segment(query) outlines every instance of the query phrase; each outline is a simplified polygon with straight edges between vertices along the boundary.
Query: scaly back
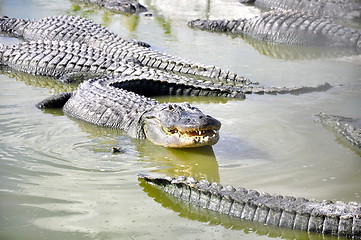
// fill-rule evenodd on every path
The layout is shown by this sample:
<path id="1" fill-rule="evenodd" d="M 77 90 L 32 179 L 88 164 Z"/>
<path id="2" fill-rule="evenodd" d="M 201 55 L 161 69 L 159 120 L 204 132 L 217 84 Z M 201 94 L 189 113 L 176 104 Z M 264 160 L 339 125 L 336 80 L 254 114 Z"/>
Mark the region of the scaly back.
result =
<path id="1" fill-rule="evenodd" d="M 131 42 L 123 39 L 106 28 L 90 20 L 76 16 L 58 16 L 45 18 L 38 20 L 25 20 L 10 18 L 1 18 L 2 26 L 1 31 L 8 33 L 16 33 L 15 36 L 22 37 L 26 40 L 44 40 L 69 41 L 81 43 L 85 43 L 93 47 L 102 49 L 105 55 L 120 59 L 129 58 L 134 58 L 138 60 L 144 65 L 155 68 L 180 73 L 221 80 L 232 85 L 237 84 L 250 84 L 249 80 L 227 70 L 224 70 L 214 66 L 208 66 L 184 59 L 166 54 L 144 47 L 145 43 L 135 42 Z"/>

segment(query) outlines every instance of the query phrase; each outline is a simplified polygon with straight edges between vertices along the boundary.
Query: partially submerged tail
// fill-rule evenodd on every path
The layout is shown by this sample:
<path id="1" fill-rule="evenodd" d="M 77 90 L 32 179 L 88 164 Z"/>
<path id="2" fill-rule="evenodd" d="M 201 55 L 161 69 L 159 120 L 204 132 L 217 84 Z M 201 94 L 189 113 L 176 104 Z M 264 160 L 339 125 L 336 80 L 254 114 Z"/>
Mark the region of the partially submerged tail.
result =
<path id="1" fill-rule="evenodd" d="M 176 178 L 166 177 L 154 177 L 138 174 L 139 179 L 157 187 L 172 196 L 182 201 L 186 204 L 233 217 L 233 219 L 246 220 L 279 227 L 306 231 L 332 235 L 347 236 L 357 239 L 361 236 L 361 203 L 353 202 L 344 202 L 340 201 L 334 202 L 326 200 L 323 201 L 311 200 L 289 196 L 273 195 L 266 193 L 261 193 L 254 190 L 249 190 L 240 187 L 224 186 L 217 182 L 211 183 L 205 180 L 198 181 L 192 177 L 188 177 L 181 176 Z"/>
<path id="2" fill-rule="evenodd" d="M 275 87 L 255 86 L 246 86 L 242 87 L 242 91 L 246 94 L 291 94 L 296 95 L 314 92 L 317 92 L 326 91 L 332 87 L 329 83 L 326 82 L 326 83 L 319 85 L 315 87 L 300 86 L 288 87 Z"/>
<path id="3" fill-rule="evenodd" d="M 66 93 L 61 93 L 51 96 L 36 104 L 36 107 L 40 109 L 53 108 L 62 108 L 72 95 L 72 92 L 64 92 Z"/>

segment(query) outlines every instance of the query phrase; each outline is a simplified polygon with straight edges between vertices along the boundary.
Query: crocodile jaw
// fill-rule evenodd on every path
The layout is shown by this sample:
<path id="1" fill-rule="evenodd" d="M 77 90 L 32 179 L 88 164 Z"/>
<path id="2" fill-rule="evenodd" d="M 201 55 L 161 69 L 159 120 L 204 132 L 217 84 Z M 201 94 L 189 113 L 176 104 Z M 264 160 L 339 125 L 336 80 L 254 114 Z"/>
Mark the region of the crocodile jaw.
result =
<path id="1" fill-rule="evenodd" d="M 175 148 L 198 147 L 204 146 L 213 145 L 217 143 L 219 139 L 219 130 L 199 130 L 183 132 L 174 130 L 170 131 L 172 132 L 167 131 L 168 136 L 173 138 L 172 144 L 168 145 L 167 147 Z M 178 141 L 175 140 L 178 139 Z"/>
<path id="2" fill-rule="evenodd" d="M 219 139 L 219 131 L 221 124 L 218 120 L 208 115 L 203 114 L 198 108 L 192 106 L 187 103 L 165 103 L 155 106 L 143 115 L 141 121 L 144 134 L 143 135 L 154 144 L 172 148 L 185 148 L 207 146 L 216 144 Z"/>
<path id="3" fill-rule="evenodd" d="M 157 145 L 161 145 L 165 147 L 174 148 L 189 148 L 206 146 L 213 145 L 217 143 L 219 139 L 219 129 L 190 130 L 185 131 L 181 131 L 175 128 L 171 130 L 166 129 L 163 127 L 159 126 L 159 121 L 157 125 L 155 124 L 146 124 L 144 127 L 146 138 L 152 142 Z"/>

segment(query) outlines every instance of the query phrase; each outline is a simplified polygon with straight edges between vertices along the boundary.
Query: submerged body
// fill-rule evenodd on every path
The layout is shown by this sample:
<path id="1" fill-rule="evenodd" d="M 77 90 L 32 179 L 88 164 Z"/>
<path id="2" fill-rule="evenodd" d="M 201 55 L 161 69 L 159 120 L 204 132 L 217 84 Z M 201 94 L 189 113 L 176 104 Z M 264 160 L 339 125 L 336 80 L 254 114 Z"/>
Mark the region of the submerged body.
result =
<path id="1" fill-rule="evenodd" d="M 165 178 L 156 178 L 140 175 L 141 179 L 160 188 L 164 191 L 188 204 L 207 209 L 234 217 L 270 225 L 325 234 L 344 236 L 361 237 L 361 204 L 356 202 L 338 202 L 309 200 L 302 198 L 297 198 L 288 196 L 272 195 L 242 188 L 235 188 L 231 186 L 223 186 L 218 183 L 211 183 L 205 180 L 198 181 L 191 177 Z"/>
<path id="2" fill-rule="evenodd" d="M 104 77 L 87 81 L 79 85 L 78 89 L 72 93 L 61 93 L 44 100 L 37 105 L 38 108 L 57 108 L 62 107 L 65 114 L 69 116 L 101 126 L 115 128 L 123 130 L 132 137 L 142 139 L 147 139 L 156 144 L 167 147 L 176 148 L 197 147 L 216 144 L 219 138 L 219 130 L 221 126 L 220 122 L 212 117 L 204 114 L 198 109 L 186 103 L 175 104 L 169 103 L 161 103 L 146 97 L 123 89 L 133 84 L 138 88 L 142 88 L 142 82 L 138 82 L 134 79 L 120 79 Z M 173 84 L 173 86 L 165 86 L 170 91 L 175 88 L 188 88 L 180 84 Z M 189 93 L 197 88 L 192 89 L 189 85 Z M 145 88 L 148 82 L 143 83 Z M 204 91 L 213 91 L 208 89 L 204 89 Z M 200 89 L 194 92 L 200 92 Z M 140 77 L 138 80 L 143 81 Z"/>
<path id="3" fill-rule="evenodd" d="M 352 49 L 356 52 L 361 52 L 361 32 L 357 30 L 351 29 L 335 23 L 330 19 L 325 18 L 309 14 L 302 11 L 271 11 L 250 19 L 228 20 L 194 20 L 189 22 L 188 26 L 196 28 L 218 32 L 229 32 L 235 34 L 243 34 L 253 38 L 273 43 L 295 45 L 328 46 L 338 48 L 348 48 Z"/>

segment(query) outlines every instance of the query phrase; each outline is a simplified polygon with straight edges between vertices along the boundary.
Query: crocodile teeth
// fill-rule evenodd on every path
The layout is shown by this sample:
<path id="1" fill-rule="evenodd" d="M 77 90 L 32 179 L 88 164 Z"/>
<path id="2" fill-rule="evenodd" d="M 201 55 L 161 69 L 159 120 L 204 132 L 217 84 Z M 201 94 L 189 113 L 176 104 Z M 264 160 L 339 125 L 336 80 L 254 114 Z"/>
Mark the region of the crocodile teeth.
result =
<path id="1" fill-rule="evenodd" d="M 193 140 L 197 142 L 206 141 L 213 137 L 217 134 L 217 130 L 201 130 L 189 131 L 185 131 L 183 132 L 177 129 L 173 129 L 169 130 L 166 130 L 166 132 L 170 135 L 176 134 L 179 137 L 195 138 Z"/>

